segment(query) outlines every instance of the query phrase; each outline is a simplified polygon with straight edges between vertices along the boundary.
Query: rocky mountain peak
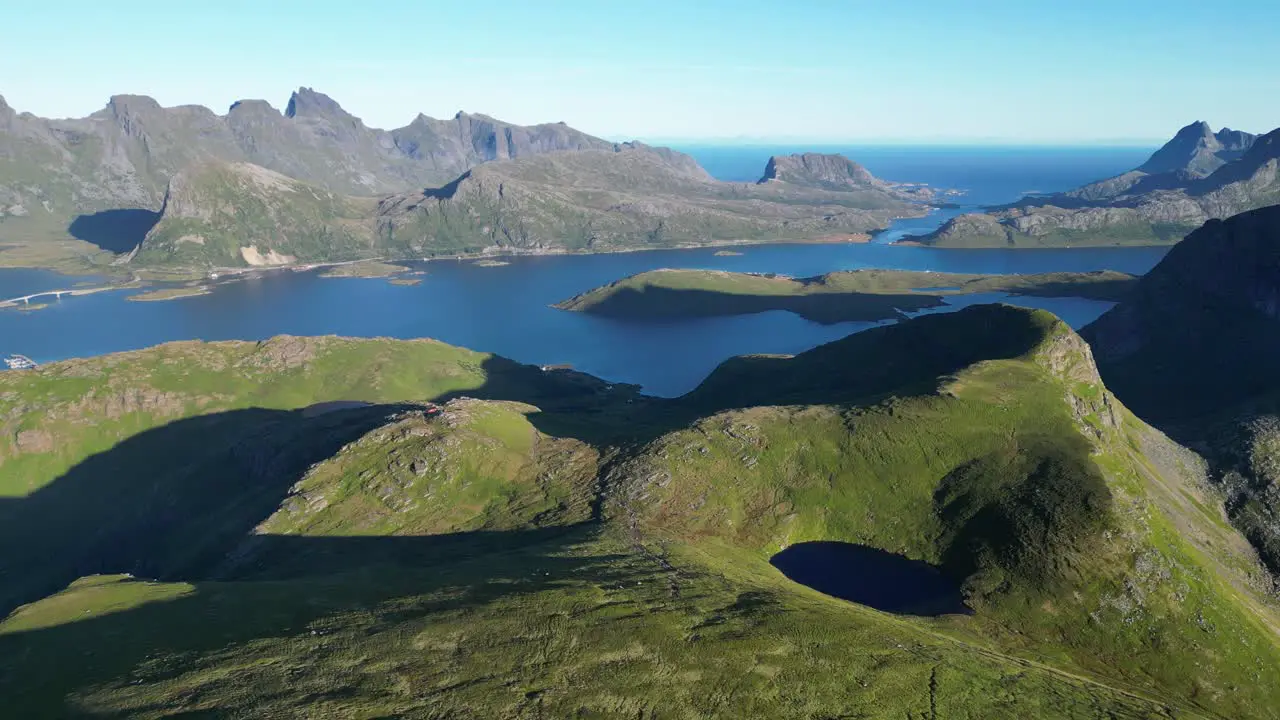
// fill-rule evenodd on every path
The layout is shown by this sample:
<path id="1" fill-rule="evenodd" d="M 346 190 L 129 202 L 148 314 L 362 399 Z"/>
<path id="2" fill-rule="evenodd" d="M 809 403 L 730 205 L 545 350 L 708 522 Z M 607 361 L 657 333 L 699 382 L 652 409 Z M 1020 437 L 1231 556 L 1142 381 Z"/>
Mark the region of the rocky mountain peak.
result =
<path id="1" fill-rule="evenodd" d="M 1172 139 L 1154 153 L 1138 170 L 1149 174 L 1184 173 L 1193 178 L 1205 177 L 1227 163 L 1240 157 L 1254 141 L 1254 135 L 1224 128 L 1216 134 L 1207 122 L 1196 121 L 1180 129 Z"/>
<path id="2" fill-rule="evenodd" d="M 278 112 L 268 101 L 257 99 L 243 99 L 233 103 L 228 110 L 228 114 L 252 114 L 256 115 L 267 114 L 278 114 Z"/>
<path id="3" fill-rule="evenodd" d="M 157 111 L 162 109 L 159 103 L 153 98 L 143 95 L 120 94 L 111 96 L 107 104 L 107 109 L 118 118 L 147 111 Z"/>
<path id="4" fill-rule="evenodd" d="M 805 153 L 770 157 L 760 182 L 781 181 L 799 185 L 838 190 L 878 186 L 882 183 L 861 165 L 840 154 Z"/>
<path id="5" fill-rule="evenodd" d="M 306 87 L 301 87 L 291 95 L 285 113 L 286 117 L 292 118 L 301 117 L 347 117 L 348 113 L 335 101 L 327 95 Z"/>

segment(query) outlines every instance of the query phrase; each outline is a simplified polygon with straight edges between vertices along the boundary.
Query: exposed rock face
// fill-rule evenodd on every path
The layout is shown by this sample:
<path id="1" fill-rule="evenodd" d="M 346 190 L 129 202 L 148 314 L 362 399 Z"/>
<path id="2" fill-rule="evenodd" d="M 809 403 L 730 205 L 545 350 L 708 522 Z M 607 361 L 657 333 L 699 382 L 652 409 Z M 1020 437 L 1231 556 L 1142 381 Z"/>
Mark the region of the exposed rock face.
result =
<path id="1" fill-rule="evenodd" d="M 1181 128 L 1174 138 L 1154 153 L 1138 170 L 1150 174 L 1173 173 L 1182 172 L 1194 177 L 1206 177 L 1220 167 L 1240 157 L 1254 142 L 1256 135 L 1226 128 L 1214 133 L 1208 123 L 1200 121 Z"/>
<path id="2" fill-rule="evenodd" d="M 769 159 L 760 183 L 779 181 L 831 190 L 840 190 L 856 188 L 878 187 L 884 185 L 861 165 L 839 154 L 804 153 L 784 156 L 773 156 Z"/>
<path id="3" fill-rule="evenodd" d="M 567 150 L 614 149 L 614 144 L 557 123 L 522 127 L 483 116 L 461 113 L 446 121 L 420 116 L 403 129 L 387 131 L 370 128 L 326 95 L 303 87 L 290 98 L 283 114 L 262 100 L 243 100 L 233 104 L 224 117 L 199 106 L 163 108 L 152 97 L 114 95 L 104 109 L 84 119 L 50 120 L 15 113 L 0 100 L 0 209 L 15 206 L 39 210 L 53 229 L 64 233 L 69 220 L 79 214 L 122 208 L 159 209 L 171 178 L 188 167 L 211 160 L 253 163 L 333 192 L 361 196 L 376 196 L 446 183 L 479 163 Z"/>
<path id="4" fill-rule="evenodd" d="M 1205 123 L 1189 125 L 1136 170 L 1065 193 L 1039 198 L 1028 198 L 1013 205 L 989 210 L 983 222 L 968 216 L 951 221 L 931 235 L 910 239 L 927 244 L 962 246 L 1159 244 L 1176 242 L 1209 219 L 1226 217 L 1280 202 L 1280 129 L 1259 137 L 1226 128 L 1214 134 Z"/>

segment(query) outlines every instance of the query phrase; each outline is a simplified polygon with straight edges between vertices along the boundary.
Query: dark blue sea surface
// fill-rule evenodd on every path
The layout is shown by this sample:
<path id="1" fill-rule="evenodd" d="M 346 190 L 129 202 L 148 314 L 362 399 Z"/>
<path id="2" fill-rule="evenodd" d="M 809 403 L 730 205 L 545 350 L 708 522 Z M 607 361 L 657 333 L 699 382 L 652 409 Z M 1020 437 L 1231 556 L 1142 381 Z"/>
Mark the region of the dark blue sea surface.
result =
<path id="1" fill-rule="evenodd" d="M 416 267 L 426 272 L 418 286 L 395 286 L 382 279 L 322 278 L 315 272 L 270 271 L 218 285 L 209 295 L 157 302 L 132 302 L 129 289 L 46 301 L 49 307 L 34 311 L 0 310 L 0 356 L 21 352 L 41 362 L 140 348 L 172 340 L 264 339 L 275 334 L 428 337 L 534 364 L 564 363 L 615 382 L 639 383 L 651 394 L 676 395 L 690 390 L 724 359 L 744 353 L 796 353 L 873 325 L 866 322 L 823 326 L 782 311 L 747 316 L 664 322 L 629 322 L 555 310 L 550 305 L 596 286 L 640 272 L 665 267 L 777 273 L 801 277 L 861 267 L 975 273 L 1022 273 L 1108 269 L 1144 274 L 1165 254 L 1167 248 L 1110 248 L 1054 250 L 951 250 L 871 244 L 784 244 L 741 247 L 739 256 L 717 256 L 714 249 L 510 258 L 509 266 L 481 267 L 470 261 L 433 261 Z M 965 187 L 976 197 L 1008 198 L 1009 189 L 1053 189 L 1044 178 L 1076 178 L 1134 165 L 1131 154 L 1088 161 L 1055 151 L 1015 162 L 1003 148 L 986 155 L 970 149 L 963 156 L 974 169 L 968 186 L 958 160 L 944 154 L 936 167 L 910 153 L 918 177 L 892 174 L 875 167 L 875 155 L 854 156 L 885 177 Z M 0 299 L 92 281 L 33 270 L 0 269 Z M 1011 303 L 1048 309 L 1078 328 L 1111 307 L 1109 303 L 1074 298 L 1007 298 Z M 736 160 L 717 149 L 718 156 L 695 155 L 713 172 L 725 174 L 723 162 L 763 166 L 759 149 L 749 149 Z M 953 298 L 956 305 L 1007 299 L 997 293 Z M 1060 160 L 1077 169 L 1074 173 L 1039 166 Z M 1025 167 L 1020 176 L 1008 168 Z"/>

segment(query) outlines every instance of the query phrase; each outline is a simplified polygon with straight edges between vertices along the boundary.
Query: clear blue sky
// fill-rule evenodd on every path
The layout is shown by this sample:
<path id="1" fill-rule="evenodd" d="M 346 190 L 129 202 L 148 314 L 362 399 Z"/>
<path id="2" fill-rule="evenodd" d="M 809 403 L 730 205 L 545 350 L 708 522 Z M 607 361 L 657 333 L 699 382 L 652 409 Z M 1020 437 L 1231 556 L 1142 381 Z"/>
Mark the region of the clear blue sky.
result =
<path id="1" fill-rule="evenodd" d="M 1280 125 L 1280 1 L 1086 0 L 796 0 L 772 2 L 705 0 L 646 0 L 630 3 L 581 0 L 400 1 L 264 0 L 177 1 L 0 0 L 0 93 L 18 110 L 59 117 L 88 115 L 115 93 L 150 94 L 166 105 L 196 103 L 223 112 L 237 98 L 264 98 L 281 109 L 293 89 L 303 84 L 327 93 L 372 127 L 401 127 L 420 112 L 439 117 L 464 109 L 523 123 L 562 120 L 599 136 L 661 139 L 732 138 L 856 142 L 1086 142 L 1163 139 L 1192 119 L 1261 133 Z"/>

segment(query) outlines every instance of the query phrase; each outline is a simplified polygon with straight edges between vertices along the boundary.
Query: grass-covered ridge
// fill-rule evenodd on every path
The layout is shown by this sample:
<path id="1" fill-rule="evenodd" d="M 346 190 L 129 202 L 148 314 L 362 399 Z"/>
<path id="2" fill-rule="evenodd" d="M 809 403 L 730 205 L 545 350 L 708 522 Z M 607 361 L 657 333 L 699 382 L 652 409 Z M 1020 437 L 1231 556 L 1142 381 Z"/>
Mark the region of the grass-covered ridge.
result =
<path id="1" fill-rule="evenodd" d="M 1137 280 L 1134 276 L 1111 271 L 1045 273 L 1033 275 L 979 275 L 890 270 L 839 271 L 805 279 L 711 270 L 665 269 L 641 273 L 585 292 L 555 305 L 560 309 L 628 319 L 668 319 L 755 313 L 783 309 L 818 322 L 870 321 L 900 318 L 904 313 L 942 306 L 950 295 L 997 292 L 1048 297 L 1080 297 L 1111 301 L 1122 299 Z"/>
<path id="2" fill-rule="evenodd" d="M 791 358 L 745 358 L 728 363 L 686 398 L 657 401 L 571 373 L 545 372 L 435 343 L 328 339 L 174 345 L 0 376 L 6 438 L 0 470 L 31 478 L 0 504 L 0 572 L 43 596 L 0 623 L 0 694 L 15 713 L 32 716 L 76 711 L 151 716 L 180 712 L 282 716 L 701 717 L 1276 717 L 1280 691 L 1265 675 L 1280 660 L 1275 611 L 1247 584 L 1254 566 L 1243 542 L 1204 501 L 1193 457 L 1136 420 L 1103 388 L 1081 339 L 1048 313 L 983 306 L 869 331 Z M 776 550 L 808 539 L 856 542 L 936 564 L 965 588 L 973 616 L 901 618 L 831 598 L 790 582 L 768 563 Z M 128 412 L 109 398 L 132 398 Z"/>
<path id="3" fill-rule="evenodd" d="M 438 186 L 374 198 L 341 195 L 250 163 L 199 162 L 171 178 L 158 221 L 131 262 L 142 266 L 215 267 L 510 253 L 594 252 L 772 241 L 867 239 L 869 231 L 887 226 L 894 217 L 924 213 L 924 202 L 878 185 L 835 191 L 781 183 L 765 186 L 714 181 L 684 155 L 636 143 L 614 148 L 555 153 L 487 163 Z"/>

